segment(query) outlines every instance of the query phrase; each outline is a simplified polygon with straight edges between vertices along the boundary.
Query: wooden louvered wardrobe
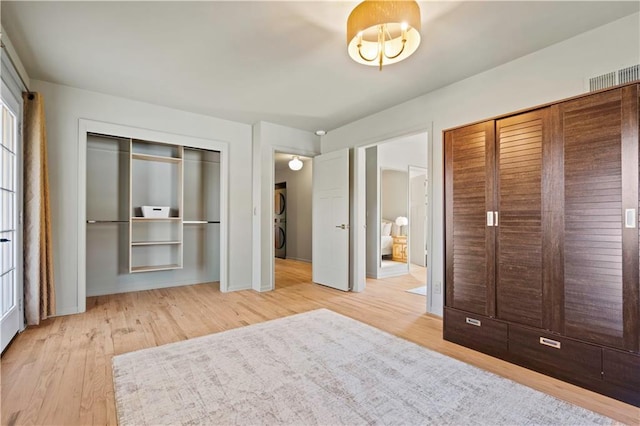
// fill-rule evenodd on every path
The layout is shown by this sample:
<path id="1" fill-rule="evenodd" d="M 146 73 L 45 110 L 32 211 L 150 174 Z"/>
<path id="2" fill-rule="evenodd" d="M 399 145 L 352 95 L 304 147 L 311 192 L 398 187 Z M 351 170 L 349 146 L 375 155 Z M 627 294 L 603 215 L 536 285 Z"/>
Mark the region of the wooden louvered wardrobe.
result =
<path id="1" fill-rule="evenodd" d="M 632 84 L 445 131 L 445 299 L 444 338 L 451 341 L 556 377 L 640 407 L 640 366 L 639 203 L 639 85 Z"/>

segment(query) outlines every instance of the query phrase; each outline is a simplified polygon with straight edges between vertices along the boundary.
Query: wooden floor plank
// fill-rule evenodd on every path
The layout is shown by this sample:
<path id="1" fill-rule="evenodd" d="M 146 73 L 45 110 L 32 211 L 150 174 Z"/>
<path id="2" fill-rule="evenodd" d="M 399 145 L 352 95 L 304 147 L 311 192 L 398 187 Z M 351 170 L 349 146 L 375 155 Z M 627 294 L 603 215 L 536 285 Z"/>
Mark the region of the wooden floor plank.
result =
<path id="1" fill-rule="evenodd" d="M 87 298 L 87 313 L 53 318 L 20 334 L 1 357 L 0 383 L 2 424 L 48 424 L 61 425 L 116 424 L 116 417 L 111 368 L 111 359 L 114 355 L 204 335 L 324 307 L 353 318 L 421 345 L 613 418 L 627 424 L 640 424 L 640 409 L 442 340 L 442 320 L 426 313 L 426 297 L 404 291 L 424 284 L 424 270 L 413 270 L 411 275 L 377 280 L 369 279 L 363 293 L 347 293 L 311 283 L 311 266 L 307 263 L 277 259 L 276 264 L 276 289 L 271 292 L 244 291 L 222 294 L 215 283 Z"/>

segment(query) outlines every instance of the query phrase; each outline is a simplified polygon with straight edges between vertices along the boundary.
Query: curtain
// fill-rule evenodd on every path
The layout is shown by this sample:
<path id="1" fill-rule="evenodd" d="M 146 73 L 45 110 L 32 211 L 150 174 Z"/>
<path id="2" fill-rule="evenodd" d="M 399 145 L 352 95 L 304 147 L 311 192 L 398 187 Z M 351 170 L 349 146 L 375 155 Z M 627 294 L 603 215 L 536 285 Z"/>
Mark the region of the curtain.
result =
<path id="1" fill-rule="evenodd" d="M 23 140 L 24 154 L 24 282 L 25 312 L 27 325 L 37 325 L 43 320 L 55 314 L 55 288 L 53 272 L 52 236 L 49 197 L 49 187 L 48 176 L 44 103 L 41 95 L 37 93 L 24 93 L 24 136 Z"/>

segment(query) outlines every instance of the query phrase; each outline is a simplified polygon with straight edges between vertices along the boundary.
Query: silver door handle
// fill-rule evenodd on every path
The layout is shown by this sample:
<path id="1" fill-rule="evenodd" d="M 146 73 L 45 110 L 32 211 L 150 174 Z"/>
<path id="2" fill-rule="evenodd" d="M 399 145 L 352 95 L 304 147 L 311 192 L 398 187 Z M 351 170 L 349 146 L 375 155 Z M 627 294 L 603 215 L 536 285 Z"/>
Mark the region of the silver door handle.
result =
<path id="1" fill-rule="evenodd" d="M 346 224 L 340 224 L 342 225 L 337 225 L 336 228 L 345 229 L 346 229 L 350 226 Z"/>
<path id="2" fill-rule="evenodd" d="M 496 211 L 492 212 L 494 213 L 494 226 L 498 227 L 498 212 Z"/>
<path id="3" fill-rule="evenodd" d="M 488 213 L 487 211 L 486 220 L 487 220 L 486 224 L 489 228 L 490 227 L 494 226 L 494 217 L 493 212 L 489 211 Z"/>
<path id="4" fill-rule="evenodd" d="M 633 209 L 626 209 L 625 212 L 625 228 L 635 228 L 636 226 L 636 210 L 632 208 Z"/>

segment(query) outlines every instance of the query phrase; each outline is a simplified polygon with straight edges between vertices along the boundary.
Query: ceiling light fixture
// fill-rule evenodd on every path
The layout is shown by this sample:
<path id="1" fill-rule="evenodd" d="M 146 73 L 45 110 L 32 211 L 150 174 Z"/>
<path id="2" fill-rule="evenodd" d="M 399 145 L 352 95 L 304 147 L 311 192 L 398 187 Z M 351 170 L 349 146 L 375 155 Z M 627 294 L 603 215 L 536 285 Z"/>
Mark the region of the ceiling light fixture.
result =
<path id="1" fill-rule="evenodd" d="M 294 156 L 289 162 L 288 164 L 290 169 L 296 171 L 300 170 L 303 166 L 303 162 L 300 160 L 298 156 Z"/>
<path id="2" fill-rule="evenodd" d="M 315 133 L 315 135 L 319 136 L 323 136 L 327 134 L 328 133 L 324 130 L 316 130 Z"/>
<path id="3" fill-rule="evenodd" d="M 420 43 L 420 34 L 421 24 L 420 9 L 416 1 L 366 0 L 357 6 L 348 17 L 347 26 L 347 42 L 349 56 L 358 63 L 371 66 L 378 66 L 381 71 L 383 66 L 391 64 L 404 60 L 416 51 Z"/>

